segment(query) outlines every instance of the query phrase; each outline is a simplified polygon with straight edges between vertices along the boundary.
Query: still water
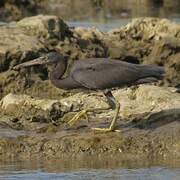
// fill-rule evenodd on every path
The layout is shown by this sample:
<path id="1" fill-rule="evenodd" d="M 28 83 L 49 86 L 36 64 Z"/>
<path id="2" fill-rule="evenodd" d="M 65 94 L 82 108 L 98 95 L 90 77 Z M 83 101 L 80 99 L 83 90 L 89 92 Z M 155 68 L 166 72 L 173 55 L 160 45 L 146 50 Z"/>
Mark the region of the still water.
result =
<path id="1" fill-rule="evenodd" d="M 81 169 L 77 171 L 66 172 L 58 173 L 50 173 L 46 172 L 42 169 L 31 171 L 25 169 L 18 172 L 15 168 L 13 171 L 11 166 L 11 170 L 7 170 L 2 172 L 0 170 L 0 179 L 9 180 L 17 180 L 21 179 L 26 180 L 24 179 L 30 180 L 34 180 L 38 179 L 39 180 L 60 179 L 71 180 L 71 179 L 82 180 L 88 180 L 95 179 L 99 180 L 108 179 L 132 180 L 179 180 L 180 178 L 180 171 L 176 169 L 169 169 L 161 167 L 154 167 L 146 169 L 113 169 L 115 170 L 107 169 L 102 169 L 98 170 L 94 169 Z"/>
<path id="2" fill-rule="evenodd" d="M 7 180 L 17 180 L 21 179 L 26 180 L 38 180 L 61 179 L 70 180 L 74 179 L 81 180 L 90 180 L 95 179 L 99 180 L 106 179 L 134 180 L 180 180 L 180 166 L 178 159 L 174 160 L 170 159 L 165 161 L 155 159 L 154 161 L 151 159 L 147 160 L 147 159 L 134 160 L 120 157 L 108 156 L 81 156 L 77 158 L 72 158 L 64 157 L 60 159 L 50 160 L 45 160 L 41 159 L 37 160 L 15 161 L 10 161 L 8 162 L 6 158 L 5 161 L 0 161 L 0 179 Z"/>
<path id="3" fill-rule="evenodd" d="M 101 166 L 103 167 L 89 167 L 85 166 L 84 168 L 79 166 L 78 168 L 76 167 L 75 169 L 67 166 L 65 167 L 60 161 L 59 163 L 55 162 L 51 167 L 47 167 L 42 165 L 30 166 L 25 163 L 21 162 L 21 163 L 16 162 L 12 163 L 5 164 L 0 164 L 0 179 L 5 180 L 17 180 L 21 179 L 26 180 L 39 180 L 60 179 L 71 180 L 75 179 L 80 180 L 88 180 L 95 179 L 99 180 L 108 179 L 133 180 L 180 180 L 180 168 L 170 168 L 163 166 L 153 166 L 133 168 L 133 167 L 127 168 L 129 167 L 119 167 L 115 168 L 107 167 Z"/>
<path id="4" fill-rule="evenodd" d="M 93 27 L 99 29 L 100 31 L 107 32 L 113 30 L 111 29 L 119 28 L 126 25 L 132 21 L 132 18 L 124 18 L 126 19 L 122 18 L 123 19 L 119 18 L 121 19 L 115 19 L 109 20 L 105 22 L 89 21 L 67 21 L 68 26 L 73 27 L 78 27 L 91 28 Z M 179 24 L 180 24 L 180 17 L 178 18 L 167 18 L 170 20 Z"/>

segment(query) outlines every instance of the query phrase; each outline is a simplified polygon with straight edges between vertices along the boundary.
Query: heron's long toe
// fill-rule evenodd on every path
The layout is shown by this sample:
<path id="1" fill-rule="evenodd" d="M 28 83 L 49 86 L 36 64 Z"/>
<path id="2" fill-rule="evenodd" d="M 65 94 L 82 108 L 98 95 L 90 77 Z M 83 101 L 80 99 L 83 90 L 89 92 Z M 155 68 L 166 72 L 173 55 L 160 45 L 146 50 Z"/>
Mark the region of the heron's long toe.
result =
<path id="1" fill-rule="evenodd" d="M 79 121 L 81 117 L 84 117 L 88 120 L 87 112 L 90 110 L 87 109 L 85 109 L 79 112 L 69 121 L 68 120 L 68 125 L 71 126 L 72 126 Z"/>
<path id="2" fill-rule="evenodd" d="M 120 130 L 117 130 L 113 128 L 92 128 L 92 130 L 102 132 L 106 132 L 104 133 L 109 132 L 115 132 L 113 131 L 117 132 L 120 132 Z"/>

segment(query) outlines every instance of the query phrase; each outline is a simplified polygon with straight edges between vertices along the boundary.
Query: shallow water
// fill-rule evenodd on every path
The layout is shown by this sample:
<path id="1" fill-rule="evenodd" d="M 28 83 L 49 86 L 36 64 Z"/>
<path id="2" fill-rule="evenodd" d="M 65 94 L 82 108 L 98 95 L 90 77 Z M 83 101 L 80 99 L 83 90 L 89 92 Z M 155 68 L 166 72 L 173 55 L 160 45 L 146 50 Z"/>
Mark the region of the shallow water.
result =
<path id="1" fill-rule="evenodd" d="M 15 165 L 10 165 L 8 166 L 1 166 L 0 173 L 0 179 L 14 180 L 25 179 L 31 180 L 42 179 L 44 180 L 49 179 L 63 179 L 67 180 L 72 179 L 95 179 L 99 180 L 104 179 L 111 179 L 132 180 L 179 180 L 180 178 L 180 169 L 174 169 L 163 167 L 159 167 L 139 168 L 137 169 L 133 168 L 129 169 L 125 168 L 109 169 L 78 169 L 69 171 L 67 170 L 64 172 L 49 172 L 42 168 L 41 169 L 31 170 L 24 168 L 20 169 Z"/>
<path id="2" fill-rule="evenodd" d="M 26 170 L 18 171 L 9 171 L 1 173 L 0 178 L 3 179 L 15 180 L 22 179 L 27 179 L 31 180 L 40 179 L 46 180 L 51 179 L 83 179 L 95 179 L 99 180 L 104 179 L 111 179 L 132 180 L 179 180 L 180 176 L 180 171 L 175 169 L 169 169 L 161 167 L 152 167 L 154 168 L 142 169 L 123 169 L 107 170 L 103 169 L 97 170 L 85 170 L 87 169 L 82 170 L 69 172 L 61 173 L 51 173 L 45 172 L 42 170 L 30 171 Z"/>
<path id="3" fill-rule="evenodd" d="M 180 23 L 180 0 L 169 1 L 165 1 L 161 0 L 157 1 L 148 0 L 140 1 L 132 1 L 122 0 L 118 1 L 114 0 L 107 0 L 104 5 L 101 5 L 97 7 L 92 5 L 91 3 L 82 3 L 81 5 L 77 2 L 71 6 L 71 11 L 66 13 L 61 13 L 63 9 L 53 8 L 54 9 L 49 8 L 49 13 L 59 16 L 65 20 L 70 26 L 77 27 L 81 26 L 82 27 L 95 27 L 103 31 L 108 31 L 125 25 L 130 22 L 133 18 L 144 17 L 153 17 L 166 18 L 178 23 Z M 58 6 L 55 7 L 61 7 L 59 3 L 54 3 Z M 78 8 L 84 9 L 83 14 Z M 101 1 L 102 0 L 97 0 L 93 2 Z M 54 4 L 51 3 L 49 7 L 50 7 Z"/>
<path id="4" fill-rule="evenodd" d="M 41 160 L 31 161 L 33 160 L 25 161 L 11 161 L 7 162 L 3 161 L 0 161 L 0 179 L 15 180 L 23 179 L 34 180 L 38 179 L 42 180 L 51 179 L 63 179 L 68 180 L 75 179 L 79 180 L 80 179 L 84 180 L 89 179 L 95 179 L 99 180 L 104 179 L 110 179 L 133 180 L 180 180 L 180 169 L 179 162 L 173 161 L 168 162 L 157 161 L 153 162 L 149 160 L 142 160 L 138 161 L 132 160 L 119 160 L 119 157 L 107 158 L 109 157 L 89 157 L 85 156 L 77 159 L 68 158 L 64 158 L 57 160 L 51 160 L 45 161 Z"/>
<path id="5" fill-rule="evenodd" d="M 79 27 L 90 28 L 94 27 L 104 32 L 110 31 L 111 30 L 115 28 L 121 27 L 129 23 L 133 19 L 128 18 L 126 19 L 121 19 L 113 20 L 105 22 L 89 21 L 67 21 L 68 26 L 73 27 Z"/>
<path id="6" fill-rule="evenodd" d="M 104 22 L 90 21 L 67 21 L 68 26 L 73 27 L 79 27 L 90 28 L 94 27 L 100 30 L 100 31 L 107 32 L 112 30 L 113 29 L 118 28 L 124 26 L 132 21 L 132 18 L 121 19 L 121 18 L 119 19 L 115 19 Z M 168 18 L 172 21 L 178 23 L 180 23 L 180 18 Z"/>

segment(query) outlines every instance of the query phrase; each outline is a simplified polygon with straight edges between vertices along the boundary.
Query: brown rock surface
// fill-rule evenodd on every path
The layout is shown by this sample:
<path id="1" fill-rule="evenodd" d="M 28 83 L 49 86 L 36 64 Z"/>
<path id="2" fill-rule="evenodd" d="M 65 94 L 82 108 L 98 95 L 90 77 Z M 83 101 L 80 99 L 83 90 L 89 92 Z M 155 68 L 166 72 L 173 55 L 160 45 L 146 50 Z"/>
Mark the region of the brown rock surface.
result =
<path id="1" fill-rule="evenodd" d="M 0 123 L 4 130 L 1 133 L 0 144 L 3 156 L 7 155 L 17 156 L 23 159 L 26 157 L 31 158 L 37 155 L 47 158 L 59 158 L 64 155 L 77 155 L 81 154 L 94 155 L 101 155 L 114 153 L 119 155 L 123 153 L 125 155 L 132 154 L 135 158 L 142 157 L 146 157 L 167 158 L 167 156 L 173 156 L 180 157 L 180 145 L 178 140 L 180 129 L 179 123 L 180 115 L 180 97 L 178 93 L 172 93 L 173 88 L 166 88 L 148 85 L 143 85 L 135 89 L 123 89 L 112 91 L 121 104 L 120 119 L 118 119 L 117 128 L 123 131 L 120 133 L 114 133 L 100 134 L 94 133 L 89 128 L 96 126 L 108 126 L 113 115 L 113 111 L 103 112 L 95 116 L 89 115 L 90 122 L 88 123 L 82 119 L 77 125 L 68 130 L 62 126 L 62 122 L 72 117 L 71 112 L 86 108 L 106 107 L 105 98 L 97 94 L 87 94 L 81 93 L 59 100 L 38 99 L 32 98 L 26 95 L 17 95 L 9 94 L 1 100 L 1 109 L 3 109 L 4 115 L 1 114 Z M 54 116 L 57 126 L 46 122 Z M 10 127 L 14 129 L 10 137 L 7 132 Z M 6 153 L 3 153 L 3 148 L 6 148 Z M 11 152 L 11 148 L 16 150 Z M 14 111 L 15 107 L 18 111 Z M 38 118 L 40 114 L 42 118 Z"/>

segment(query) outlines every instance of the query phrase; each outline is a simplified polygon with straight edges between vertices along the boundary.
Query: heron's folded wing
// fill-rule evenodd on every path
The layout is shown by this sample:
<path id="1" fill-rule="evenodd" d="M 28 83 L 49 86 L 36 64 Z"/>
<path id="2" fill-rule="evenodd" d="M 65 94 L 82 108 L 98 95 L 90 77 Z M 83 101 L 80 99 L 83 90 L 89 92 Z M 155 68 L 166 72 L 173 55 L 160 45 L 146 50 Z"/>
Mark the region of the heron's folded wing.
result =
<path id="1" fill-rule="evenodd" d="M 129 83 L 133 81 L 136 81 L 139 77 L 139 70 L 136 65 L 122 62 L 115 62 L 115 60 L 107 61 L 109 60 L 105 61 L 100 61 L 92 63 L 87 63 L 81 64 L 78 68 L 74 68 L 73 72 L 71 74 L 72 78 L 76 81 L 82 85 L 87 88 L 94 89 L 102 89 L 114 87 L 118 87 Z"/>

